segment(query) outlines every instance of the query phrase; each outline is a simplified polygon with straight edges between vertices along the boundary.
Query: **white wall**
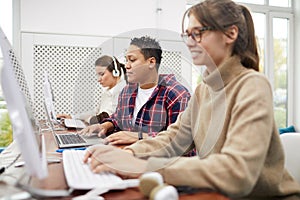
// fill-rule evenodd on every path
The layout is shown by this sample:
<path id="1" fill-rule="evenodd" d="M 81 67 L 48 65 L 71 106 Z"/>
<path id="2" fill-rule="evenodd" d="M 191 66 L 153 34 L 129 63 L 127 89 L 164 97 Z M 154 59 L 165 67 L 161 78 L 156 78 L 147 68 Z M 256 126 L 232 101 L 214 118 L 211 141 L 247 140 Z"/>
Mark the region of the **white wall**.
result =
<path id="1" fill-rule="evenodd" d="M 96 0 L 28 0 L 24 1 L 20 1 L 20 5 L 21 32 L 51 33 L 85 35 L 112 36 L 129 31 L 142 28 L 163 28 L 179 32 L 182 15 L 185 10 L 185 1 L 183 0 L 178 1 L 170 0 Z M 161 11 L 157 12 L 157 8 L 161 8 Z"/>
<path id="2" fill-rule="evenodd" d="M 86 43 L 86 46 L 90 46 L 89 42 L 91 37 L 94 41 L 92 46 L 99 45 L 106 39 L 127 33 L 133 30 L 151 28 L 166 29 L 175 32 L 180 33 L 182 16 L 185 11 L 186 0 L 173 1 L 175 0 L 42 0 L 28 0 L 24 1 L 20 0 L 14 0 L 14 5 L 15 17 L 18 19 L 15 27 L 17 39 L 15 41 L 14 48 L 19 57 L 32 94 L 33 92 L 33 64 L 32 45 L 38 43 L 43 44 L 47 43 L 55 45 L 63 40 L 67 43 L 78 43 L 74 46 Z M 128 37 L 138 36 L 133 34 Z M 170 35 L 167 39 L 171 40 Z M 40 40 L 45 37 L 44 41 Z M 72 42 L 72 38 L 76 38 Z"/>
<path id="3" fill-rule="evenodd" d="M 295 58 L 294 75 L 294 105 L 293 109 L 294 113 L 294 125 L 296 126 L 296 130 L 300 131 L 300 85 L 300 55 L 299 57 L 300 51 L 300 41 L 298 38 L 298 37 L 300 34 L 300 1 L 296 0 L 294 1 L 295 7 L 295 50 L 294 54 Z"/>

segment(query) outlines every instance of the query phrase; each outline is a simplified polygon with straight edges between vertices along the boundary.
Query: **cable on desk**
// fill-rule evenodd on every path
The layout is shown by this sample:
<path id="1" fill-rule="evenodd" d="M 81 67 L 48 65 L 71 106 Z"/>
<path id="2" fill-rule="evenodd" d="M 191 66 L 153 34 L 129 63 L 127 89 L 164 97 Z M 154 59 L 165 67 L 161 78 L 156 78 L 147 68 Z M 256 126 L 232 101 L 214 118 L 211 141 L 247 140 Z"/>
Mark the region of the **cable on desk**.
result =
<path id="1" fill-rule="evenodd" d="M 0 170 L 0 176 L 2 174 L 10 167 L 18 160 L 21 155 L 20 152 L 14 159 L 13 161 L 6 166 L 5 167 L 1 167 Z"/>

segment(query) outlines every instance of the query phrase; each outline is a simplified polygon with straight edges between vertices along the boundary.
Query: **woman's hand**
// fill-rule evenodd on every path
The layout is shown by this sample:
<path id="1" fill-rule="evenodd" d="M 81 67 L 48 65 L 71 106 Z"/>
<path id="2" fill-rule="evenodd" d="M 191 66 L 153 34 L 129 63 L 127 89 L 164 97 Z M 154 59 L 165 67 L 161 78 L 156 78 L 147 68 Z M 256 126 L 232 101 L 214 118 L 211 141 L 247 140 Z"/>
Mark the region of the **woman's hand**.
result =
<path id="1" fill-rule="evenodd" d="M 58 114 L 57 113 L 56 118 L 60 118 L 71 119 L 72 118 L 71 115 L 67 114 Z"/>
<path id="2" fill-rule="evenodd" d="M 145 172 L 146 168 L 146 161 L 141 159 L 136 158 L 130 153 L 124 150 L 114 147 L 110 145 L 96 145 L 88 148 L 87 152 L 84 157 L 84 162 L 89 163 L 91 170 L 95 173 L 106 172 L 110 172 L 120 176 L 124 178 L 137 178 Z"/>
<path id="3" fill-rule="evenodd" d="M 137 132 L 123 131 L 119 131 L 106 137 L 106 139 L 110 144 L 115 145 L 126 144 L 130 144 L 134 143 L 139 140 L 138 138 L 138 134 Z M 145 134 L 143 134 L 143 137 L 145 138 L 148 136 Z"/>

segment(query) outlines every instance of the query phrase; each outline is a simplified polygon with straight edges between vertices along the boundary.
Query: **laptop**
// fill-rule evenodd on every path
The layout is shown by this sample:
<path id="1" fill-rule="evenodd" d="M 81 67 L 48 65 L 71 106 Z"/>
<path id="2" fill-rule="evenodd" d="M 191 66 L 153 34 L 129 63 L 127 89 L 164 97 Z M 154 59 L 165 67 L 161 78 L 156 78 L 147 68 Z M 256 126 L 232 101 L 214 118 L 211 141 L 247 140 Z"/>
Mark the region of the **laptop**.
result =
<path id="1" fill-rule="evenodd" d="M 54 123 L 58 124 L 59 121 L 57 120 L 55 111 L 54 102 L 54 95 L 53 90 L 49 77 L 48 73 L 45 70 L 44 75 L 44 95 L 50 118 Z M 82 121 L 78 119 L 63 119 L 63 123 L 60 124 L 62 124 L 67 128 L 71 128 L 82 129 L 86 127 L 85 123 Z"/>
<path id="2" fill-rule="evenodd" d="M 44 108 L 45 106 L 47 120 L 49 123 L 51 131 L 52 132 L 56 142 L 58 148 L 66 148 L 81 147 L 85 147 L 96 144 L 105 144 L 105 140 L 103 138 L 99 138 L 97 134 L 92 134 L 91 136 L 87 136 L 79 135 L 78 133 L 74 132 L 66 132 L 60 131 L 60 133 L 55 132 L 57 131 L 54 127 L 53 123 L 51 123 L 51 119 L 49 115 L 48 108 L 45 102 L 44 103 Z"/>

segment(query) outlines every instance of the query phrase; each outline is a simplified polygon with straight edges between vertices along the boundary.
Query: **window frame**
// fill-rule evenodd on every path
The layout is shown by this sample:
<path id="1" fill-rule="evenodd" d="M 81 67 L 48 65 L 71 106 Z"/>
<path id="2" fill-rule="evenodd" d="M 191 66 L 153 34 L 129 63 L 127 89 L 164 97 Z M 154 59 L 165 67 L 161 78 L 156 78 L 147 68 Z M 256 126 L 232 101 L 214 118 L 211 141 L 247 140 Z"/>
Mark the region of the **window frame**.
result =
<path id="1" fill-rule="evenodd" d="M 245 4 L 250 10 L 252 12 L 261 13 L 266 15 L 266 21 L 265 28 L 266 26 L 265 45 L 265 50 L 264 55 L 265 59 L 264 62 L 265 74 L 270 81 L 273 90 L 274 86 L 274 69 L 273 65 L 274 61 L 273 42 L 273 18 L 283 18 L 288 19 L 289 23 L 288 37 L 287 46 L 288 44 L 287 52 L 288 50 L 287 59 L 287 114 L 286 125 L 293 124 L 294 119 L 293 106 L 294 100 L 293 102 L 294 97 L 293 93 L 294 89 L 293 82 L 294 77 L 293 76 L 294 69 L 293 67 L 295 62 L 294 59 L 294 15 L 292 7 L 294 1 L 291 1 L 291 7 L 288 8 L 284 7 L 279 7 L 263 5 Z M 268 0 L 265 1 L 268 3 Z"/>
<path id="2" fill-rule="evenodd" d="M 273 85 L 275 77 L 274 76 L 274 54 L 273 49 L 274 51 L 273 36 L 273 24 L 272 22 L 274 18 L 280 18 L 287 19 L 289 22 L 288 27 L 288 31 L 287 52 L 288 50 L 287 57 L 287 110 L 287 114 L 286 125 L 293 124 L 293 98 L 294 100 L 293 92 L 294 88 L 293 85 L 294 57 L 294 21 L 293 14 L 289 13 L 275 12 L 267 12 L 266 15 L 266 25 L 267 29 L 266 30 L 267 35 L 266 36 L 266 41 L 265 48 L 266 46 L 265 57 L 265 64 L 264 62 L 265 68 L 265 74 L 270 81 L 272 88 L 275 86 Z"/>

